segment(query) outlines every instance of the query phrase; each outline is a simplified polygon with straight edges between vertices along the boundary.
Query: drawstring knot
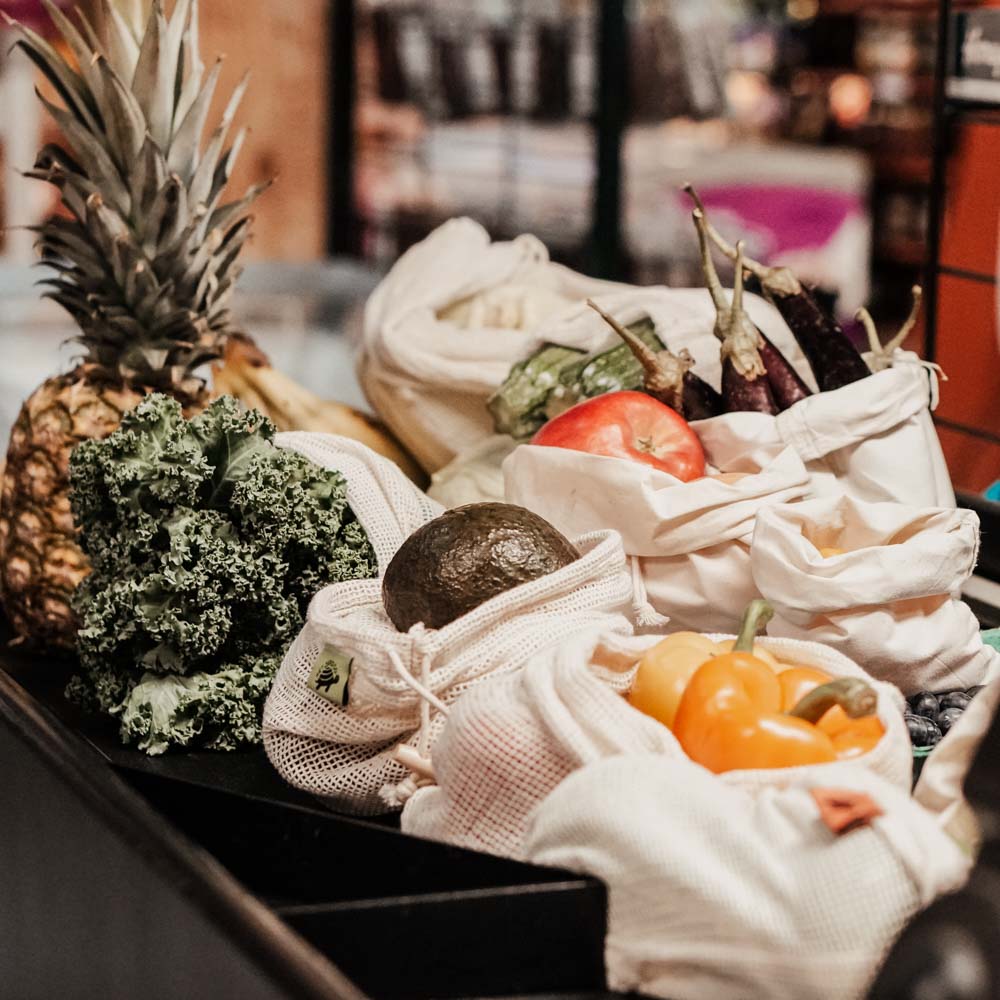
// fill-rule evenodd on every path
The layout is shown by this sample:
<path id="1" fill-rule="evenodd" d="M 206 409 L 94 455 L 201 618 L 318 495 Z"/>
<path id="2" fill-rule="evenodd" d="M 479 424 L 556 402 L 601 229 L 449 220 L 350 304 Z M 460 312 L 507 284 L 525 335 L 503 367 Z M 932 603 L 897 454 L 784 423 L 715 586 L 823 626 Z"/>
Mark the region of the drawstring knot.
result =
<path id="1" fill-rule="evenodd" d="M 649 600 L 641 568 L 641 562 L 638 556 L 633 555 L 628 558 L 631 565 L 633 593 L 632 610 L 633 619 L 636 626 L 642 628 L 649 628 L 665 626 L 671 620 L 657 611 Z"/>
<path id="2" fill-rule="evenodd" d="M 421 622 L 411 628 L 408 633 L 413 640 L 413 645 L 419 657 L 419 680 L 409 671 L 396 650 L 390 646 L 387 650 L 388 659 L 399 676 L 420 697 L 420 719 L 415 746 L 404 743 L 398 744 L 393 753 L 393 758 L 409 770 L 411 774 L 395 785 L 387 784 L 380 791 L 380 797 L 391 808 L 401 808 L 418 789 L 436 783 L 429 753 L 431 706 L 445 717 L 450 713 L 447 707 L 434 693 L 430 687 L 432 652 L 426 648 L 425 639 L 426 629 Z"/>

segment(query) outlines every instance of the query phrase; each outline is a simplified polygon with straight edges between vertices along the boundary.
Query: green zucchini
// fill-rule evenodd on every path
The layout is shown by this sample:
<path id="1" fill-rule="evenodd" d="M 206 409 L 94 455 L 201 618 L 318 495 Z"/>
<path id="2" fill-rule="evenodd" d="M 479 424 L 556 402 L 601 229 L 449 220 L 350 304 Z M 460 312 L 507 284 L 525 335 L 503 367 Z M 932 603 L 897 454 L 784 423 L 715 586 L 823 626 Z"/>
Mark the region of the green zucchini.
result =
<path id="1" fill-rule="evenodd" d="M 581 400 L 619 390 L 642 390 L 645 372 L 626 344 L 620 344 L 610 349 L 588 354 L 584 352 L 547 343 L 530 357 L 514 365 L 508 377 L 488 402 L 497 432 L 509 434 L 518 439 L 529 439 L 545 422 Z M 645 317 L 628 327 L 653 350 L 664 350 L 651 320 Z"/>
<path id="2" fill-rule="evenodd" d="M 529 438 L 545 421 L 544 409 L 547 398 L 559 383 L 559 374 L 564 367 L 587 357 L 585 352 L 552 344 L 545 344 L 532 356 L 515 364 L 504 382 L 488 401 L 487 405 L 498 433 L 508 434 L 518 439 Z"/>

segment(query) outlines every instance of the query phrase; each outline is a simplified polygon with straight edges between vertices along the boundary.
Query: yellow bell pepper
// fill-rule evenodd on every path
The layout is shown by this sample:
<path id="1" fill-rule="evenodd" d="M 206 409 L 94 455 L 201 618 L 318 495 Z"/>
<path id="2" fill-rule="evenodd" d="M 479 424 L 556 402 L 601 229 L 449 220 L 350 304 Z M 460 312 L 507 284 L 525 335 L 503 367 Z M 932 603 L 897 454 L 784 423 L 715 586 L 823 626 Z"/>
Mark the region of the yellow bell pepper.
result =
<path id="1" fill-rule="evenodd" d="M 692 675 L 707 660 L 721 652 L 718 646 L 704 635 L 692 632 L 679 632 L 668 636 L 660 642 L 648 649 L 639 662 L 634 684 L 626 699 L 632 706 L 671 728 L 682 695 Z"/>

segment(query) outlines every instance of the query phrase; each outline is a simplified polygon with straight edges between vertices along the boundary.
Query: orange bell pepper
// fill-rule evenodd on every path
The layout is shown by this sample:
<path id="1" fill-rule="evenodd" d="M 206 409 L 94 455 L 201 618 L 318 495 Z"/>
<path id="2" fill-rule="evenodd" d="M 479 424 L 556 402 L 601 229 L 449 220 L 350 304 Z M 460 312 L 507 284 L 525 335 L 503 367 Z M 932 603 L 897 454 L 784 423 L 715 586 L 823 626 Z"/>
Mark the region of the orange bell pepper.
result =
<path id="1" fill-rule="evenodd" d="M 838 759 L 851 759 L 870 751 L 885 734 L 884 726 L 872 709 L 872 714 L 852 719 L 840 704 L 834 704 L 817 720 L 816 725 L 831 737 Z M 830 676 L 815 668 L 807 667 L 795 667 L 784 670 L 777 675 L 782 691 L 782 710 L 788 712 L 800 704 L 810 692 L 831 681 Z"/>
<path id="2" fill-rule="evenodd" d="M 782 713 L 782 685 L 772 669 L 752 653 L 754 633 L 770 619 L 772 611 L 765 601 L 753 601 L 748 608 L 732 652 L 716 656 L 698 668 L 689 681 L 676 712 L 673 730 L 688 757 L 716 773 L 735 769 L 788 767 L 837 760 L 838 750 L 834 737 L 815 724 L 832 707 L 839 704 L 851 719 L 873 713 L 876 693 L 863 681 L 853 678 L 843 678 L 812 688 L 787 715 Z"/>

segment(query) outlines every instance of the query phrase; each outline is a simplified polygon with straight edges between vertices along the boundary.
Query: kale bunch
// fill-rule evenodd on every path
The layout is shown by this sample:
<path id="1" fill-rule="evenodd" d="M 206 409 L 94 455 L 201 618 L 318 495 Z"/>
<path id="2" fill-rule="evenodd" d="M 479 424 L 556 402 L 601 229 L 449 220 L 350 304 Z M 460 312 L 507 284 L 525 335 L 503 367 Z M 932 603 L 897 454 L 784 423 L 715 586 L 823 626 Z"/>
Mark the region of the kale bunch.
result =
<path id="1" fill-rule="evenodd" d="M 281 657 L 301 626 L 308 602 L 318 589 L 329 583 L 376 576 L 378 563 L 365 533 L 347 503 L 343 477 L 273 443 L 275 427 L 257 411 L 244 411 L 232 397 L 221 397 L 189 421 L 176 401 L 164 395 L 151 395 L 123 418 L 119 429 L 105 439 L 83 442 L 71 455 L 72 511 L 93 570 L 74 595 L 81 673 L 72 680 L 67 695 L 91 709 L 120 717 L 122 740 L 158 754 L 172 745 L 230 749 L 260 740 L 260 711 Z"/>

